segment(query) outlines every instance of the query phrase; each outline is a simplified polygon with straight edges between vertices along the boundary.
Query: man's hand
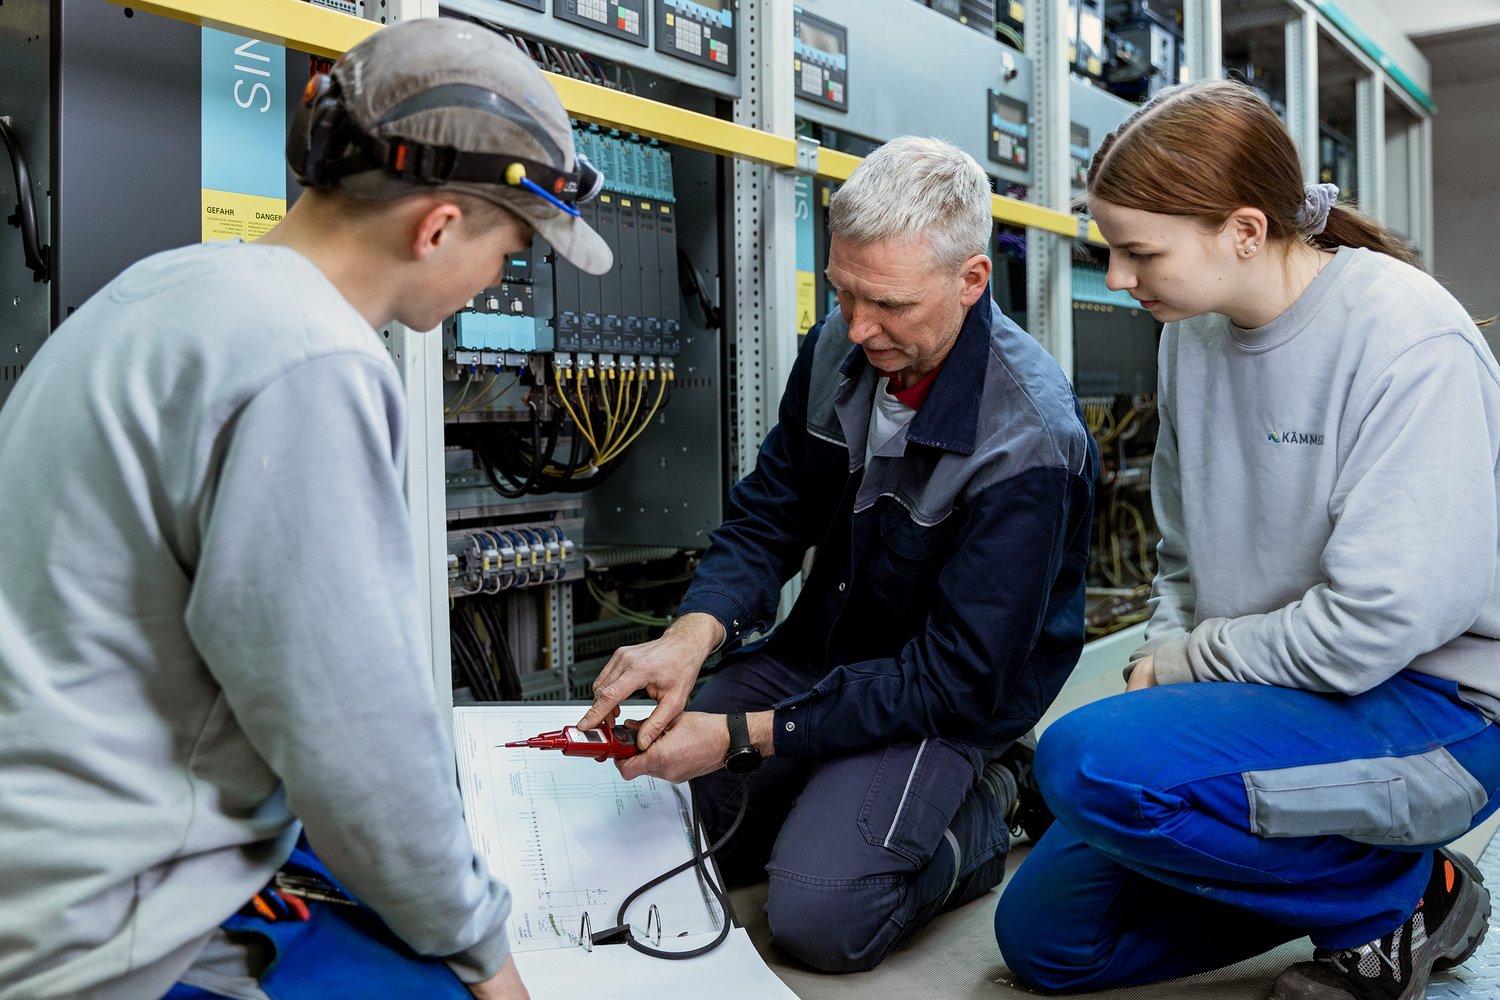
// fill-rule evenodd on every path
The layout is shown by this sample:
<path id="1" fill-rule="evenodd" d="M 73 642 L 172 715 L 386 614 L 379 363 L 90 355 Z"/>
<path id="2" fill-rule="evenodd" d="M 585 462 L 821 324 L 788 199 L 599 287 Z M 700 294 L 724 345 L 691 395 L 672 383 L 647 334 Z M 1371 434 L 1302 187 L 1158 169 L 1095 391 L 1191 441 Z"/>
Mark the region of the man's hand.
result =
<path id="1" fill-rule="evenodd" d="M 729 734 L 726 715 L 694 712 L 685 712 L 680 714 L 648 752 L 615 761 L 619 771 L 627 780 L 647 774 L 676 784 L 721 768 L 729 748 Z M 750 740 L 765 758 L 774 754 L 774 740 L 772 732 L 773 710 L 748 713 L 747 718 Z"/>
<path id="2" fill-rule="evenodd" d="M 1147 656 L 1136 663 L 1129 677 L 1126 692 L 1141 690 L 1158 685 L 1154 672 L 1153 657 Z"/>
<path id="3" fill-rule="evenodd" d="M 481 983 L 466 984 L 468 991 L 479 1000 L 530 1000 L 530 996 L 520 977 L 513 956 L 508 957 L 495 976 Z"/>
<path id="4" fill-rule="evenodd" d="M 638 730 L 637 743 L 643 751 L 651 746 L 684 709 L 704 660 L 723 640 L 724 628 L 713 616 L 703 613 L 689 613 L 673 623 L 660 638 L 646 643 L 617 649 L 593 685 L 595 702 L 578 723 L 580 729 L 591 729 L 611 722 L 617 717 L 619 704 L 638 690 L 645 690 L 658 704 Z"/>

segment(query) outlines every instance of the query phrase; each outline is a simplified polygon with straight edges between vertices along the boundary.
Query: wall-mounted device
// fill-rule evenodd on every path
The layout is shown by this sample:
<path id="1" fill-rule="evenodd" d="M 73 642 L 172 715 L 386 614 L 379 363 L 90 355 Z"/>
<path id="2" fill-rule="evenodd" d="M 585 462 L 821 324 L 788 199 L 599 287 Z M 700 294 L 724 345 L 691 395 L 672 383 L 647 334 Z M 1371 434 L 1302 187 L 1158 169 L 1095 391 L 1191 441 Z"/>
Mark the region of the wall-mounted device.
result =
<path id="1" fill-rule="evenodd" d="M 1029 159 L 1029 114 L 1027 105 L 1021 101 L 993 90 L 988 90 L 989 140 L 989 156 L 993 161 L 1025 170 Z"/>
<path id="2" fill-rule="evenodd" d="M 647 46 L 648 17 L 646 13 L 646 0 L 554 0 L 554 16 L 611 36 Z"/>
<path id="3" fill-rule="evenodd" d="M 847 81 L 848 75 L 847 28 L 806 12 L 799 7 L 794 7 L 794 68 L 796 76 L 796 96 L 843 111 L 848 109 Z"/>
<path id="4" fill-rule="evenodd" d="M 737 72 L 735 12 L 738 0 L 658 0 L 656 22 L 656 49 L 661 52 L 732 75 Z"/>

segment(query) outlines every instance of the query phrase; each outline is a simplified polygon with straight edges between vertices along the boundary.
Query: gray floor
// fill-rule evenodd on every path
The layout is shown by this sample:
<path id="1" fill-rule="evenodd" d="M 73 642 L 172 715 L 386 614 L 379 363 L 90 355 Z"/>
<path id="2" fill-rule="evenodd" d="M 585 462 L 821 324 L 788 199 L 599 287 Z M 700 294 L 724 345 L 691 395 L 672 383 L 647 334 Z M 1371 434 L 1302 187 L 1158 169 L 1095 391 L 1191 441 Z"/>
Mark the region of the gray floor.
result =
<path id="1" fill-rule="evenodd" d="M 833 976 L 811 970 L 772 946 L 762 909 L 766 890 L 764 882 L 732 893 L 733 906 L 769 966 L 803 1000 L 873 1000 L 877 998 L 1016 998 L 1034 995 L 1011 975 L 1000 959 L 993 934 L 993 916 L 1004 886 L 959 909 L 943 915 L 902 945 L 878 968 L 866 973 Z M 1304 939 L 1240 964 L 1208 974 L 1142 987 L 1104 991 L 1088 995 L 1109 1000 L 1157 1000 L 1174 997 L 1192 1000 L 1264 1000 L 1272 981 L 1287 965 L 1311 957 L 1311 944 Z M 1427 991 L 1430 999 L 1471 1000 L 1500 998 L 1500 929 L 1494 931 L 1471 961 L 1452 973 L 1434 978 Z M 1456 847 L 1479 858 L 1490 885 L 1500 885 L 1500 841 L 1485 849 L 1500 822 L 1500 816 L 1459 841 Z M 1012 851 L 1011 872 L 1025 858 L 1025 844 Z"/>
<path id="2" fill-rule="evenodd" d="M 865 973 L 834 976 L 815 972 L 771 946 L 763 908 L 766 888 L 763 883 L 733 892 L 733 906 L 767 963 L 795 994 L 806 1000 L 864 1000 L 910 998 L 1015 998 L 1035 995 L 1015 980 L 1000 959 L 993 933 L 993 917 L 1005 885 L 959 909 L 943 915 L 896 949 L 878 969 Z M 1097 992 L 1089 996 L 1113 1000 L 1200 1000 L 1265 1000 L 1271 982 L 1289 964 L 1311 957 L 1311 944 L 1305 938 L 1249 961 L 1208 974 L 1142 987 Z M 1139 637 L 1126 633 L 1114 647 L 1103 646 L 1081 663 L 1042 725 L 1072 708 L 1123 689 L 1119 664 Z M 1500 929 L 1493 928 L 1481 949 L 1462 968 L 1434 979 L 1428 989 L 1428 1000 L 1500 1000 Z M 1454 844 L 1468 856 L 1479 859 L 1489 885 L 1500 887 L 1500 839 L 1490 845 L 1500 820 L 1498 815 Z M 1027 853 L 1024 843 L 1012 852 L 1008 871 L 1014 871 Z"/>

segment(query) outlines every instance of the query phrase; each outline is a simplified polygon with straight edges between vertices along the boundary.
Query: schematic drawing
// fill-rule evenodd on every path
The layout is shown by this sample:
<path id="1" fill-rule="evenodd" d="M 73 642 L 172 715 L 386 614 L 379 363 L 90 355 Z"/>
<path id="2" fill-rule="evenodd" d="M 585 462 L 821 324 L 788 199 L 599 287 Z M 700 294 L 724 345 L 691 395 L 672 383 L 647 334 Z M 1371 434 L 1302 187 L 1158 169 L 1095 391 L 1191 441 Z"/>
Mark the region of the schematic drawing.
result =
<path id="1" fill-rule="evenodd" d="M 648 776 L 627 783 L 610 764 L 520 748 L 499 746 L 562 724 L 571 707 L 536 705 L 507 705 L 456 709 L 455 730 L 461 781 L 471 834 L 494 875 L 509 886 L 514 900 L 510 926 L 515 950 L 526 951 L 577 945 L 584 913 L 595 931 L 614 925 L 619 903 L 641 883 L 690 859 L 694 820 L 687 789 Z M 658 908 L 666 937 L 717 931 L 719 918 L 698 878 L 686 873 L 646 893 L 631 907 L 630 921 L 644 929 L 651 904 Z"/>

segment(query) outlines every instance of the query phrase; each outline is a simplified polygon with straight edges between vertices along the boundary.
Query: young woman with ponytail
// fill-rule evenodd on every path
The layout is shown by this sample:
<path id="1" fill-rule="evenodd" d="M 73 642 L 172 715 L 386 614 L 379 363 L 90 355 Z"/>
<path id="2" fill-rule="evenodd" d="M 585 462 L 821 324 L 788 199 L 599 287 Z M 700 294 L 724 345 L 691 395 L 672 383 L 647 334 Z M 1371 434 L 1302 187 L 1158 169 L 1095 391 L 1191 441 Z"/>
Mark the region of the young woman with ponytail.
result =
<path id="1" fill-rule="evenodd" d="M 1500 803 L 1500 456 L 1500 367 L 1469 316 L 1389 230 L 1340 203 L 1333 185 L 1306 185 L 1292 138 L 1266 103 L 1240 84 L 1212 82 L 1171 89 L 1144 106 L 1103 142 L 1088 172 L 1087 203 L 1110 246 L 1109 287 L 1126 290 L 1165 324 L 1160 351 L 1160 432 L 1151 485 L 1161 540 L 1146 641 L 1132 656 L 1126 693 L 1085 706 L 1054 723 L 1041 737 L 1035 773 L 1058 821 L 1033 849 L 1004 894 L 995 921 L 1000 949 L 1014 973 L 1048 990 L 1083 991 L 1148 982 L 1219 968 L 1308 934 L 1316 952 L 1275 979 L 1272 999 L 1392 1000 L 1422 997 L 1431 971 L 1459 965 L 1476 949 L 1486 930 L 1490 899 L 1472 862 L 1447 847 Z"/>

